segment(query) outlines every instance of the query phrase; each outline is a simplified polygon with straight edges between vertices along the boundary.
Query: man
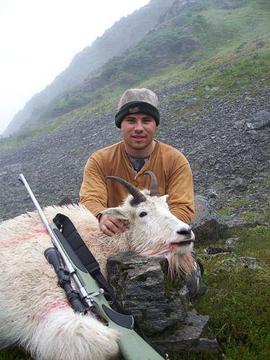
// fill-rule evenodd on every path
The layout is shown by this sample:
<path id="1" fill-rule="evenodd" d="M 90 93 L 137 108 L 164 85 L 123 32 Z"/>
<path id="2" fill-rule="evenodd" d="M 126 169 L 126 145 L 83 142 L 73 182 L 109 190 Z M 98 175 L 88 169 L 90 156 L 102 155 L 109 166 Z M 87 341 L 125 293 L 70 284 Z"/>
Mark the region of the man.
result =
<path id="1" fill-rule="evenodd" d="M 119 183 L 106 180 L 106 176 L 111 175 L 122 177 L 140 189 L 149 187 L 150 181 L 149 177 L 143 174 L 147 171 L 152 170 L 157 177 L 160 195 L 168 194 L 168 204 L 172 213 L 181 220 L 187 223 L 191 223 L 194 213 L 194 199 L 192 174 L 189 163 L 182 153 L 173 147 L 155 140 L 155 136 L 160 120 L 157 95 L 151 90 L 143 88 L 126 90 L 120 99 L 115 120 L 116 126 L 121 129 L 123 138 L 120 142 L 100 150 L 91 155 L 85 166 L 83 180 L 80 191 L 80 202 L 86 206 L 98 218 L 101 231 L 109 236 L 126 231 L 128 227 L 127 223 L 112 216 L 100 214 L 104 208 L 119 206 L 127 194 L 127 190 Z M 195 263 L 195 270 L 187 276 L 186 282 L 191 298 L 201 295 L 208 289 L 201 281 L 201 274 L 200 267 Z"/>
<path id="2" fill-rule="evenodd" d="M 130 89 L 125 91 L 118 104 L 118 111 L 115 117 L 116 126 L 121 129 L 123 138 L 121 142 L 97 151 L 89 158 L 85 167 L 82 185 L 80 192 L 80 202 L 98 217 L 100 229 L 108 236 L 125 231 L 128 224 L 109 215 L 101 215 L 101 211 L 105 208 L 118 206 L 127 195 L 127 190 L 117 183 L 105 180 L 107 175 L 114 175 L 122 177 L 137 187 L 142 189 L 148 187 L 150 180 L 144 173 L 149 170 L 153 171 L 157 177 L 159 185 L 160 195 L 169 194 L 168 201 L 171 212 L 184 222 L 190 223 L 194 214 L 194 202 L 192 173 L 188 162 L 184 155 L 174 148 L 156 140 L 155 136 L 160 120 L 157 95 L 153 91 L 144 88 L 142 89 Z"/>

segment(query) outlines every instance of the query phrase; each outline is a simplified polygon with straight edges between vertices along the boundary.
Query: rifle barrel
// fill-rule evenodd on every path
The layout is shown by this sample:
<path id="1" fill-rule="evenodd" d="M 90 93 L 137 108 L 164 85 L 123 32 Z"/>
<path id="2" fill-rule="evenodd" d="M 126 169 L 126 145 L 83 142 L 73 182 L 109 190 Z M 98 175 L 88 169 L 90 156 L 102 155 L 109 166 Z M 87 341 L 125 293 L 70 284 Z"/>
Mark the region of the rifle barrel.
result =
<path id="1" fill-rule="evenodd" d="M 35 206 L 38 211 L 39 215 L 49 234 L 53 239 L 53 240 L 57 242 L 56 238 L 55 240 L 55 235 L 49 224 L 38 202 L 29 185 L 23 174 L 20 174 L 19 177 L 20 181 L 23 183 L 27 190 Z"/>
<path id="2" fill-rule="evenodd" d="M 76 272 L 65 252 L 59 242 L 59 241 L 50 225 L 43 212 L 39 204 L 28 183 L 23 174 L 19 174 L 19 180 L 23 183 L 27 190 L 38 212 L 40 217 L 48 232 L 52 240 L 53 244 L 57 249 L 61 255 L 66 266 L 68 271 L 71 273 L 74 280 L 82 296 L 82 297 L 87 299 L 88 294 L 84 287 L 82 286 L 81 282 L 78 278 Z"/>

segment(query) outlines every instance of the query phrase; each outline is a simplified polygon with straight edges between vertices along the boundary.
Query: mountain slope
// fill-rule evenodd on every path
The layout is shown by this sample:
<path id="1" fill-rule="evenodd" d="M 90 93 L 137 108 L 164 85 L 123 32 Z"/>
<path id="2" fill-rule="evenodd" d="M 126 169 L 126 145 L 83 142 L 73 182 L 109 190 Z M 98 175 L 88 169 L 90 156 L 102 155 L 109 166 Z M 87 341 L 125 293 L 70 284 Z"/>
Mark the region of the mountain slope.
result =
<path id="1" fill-rule="evenodd" d="M 22 110 L 16 114 L 14 118 L 6 130 L 4 135 L 7 136 L 13 133 L 17 130 L 30 119 L 40 113 L 44 107 L 56 97 L 71 88 L 79 84 L 88 76 L 114 56 L 120 55 L 128 48 L 134 46 L 137 42 L 141 40 L 148 31 L 155 27 L 158 22 L 160 17 L 170 6 L 174 0 L 152 0 L 149 4 L 136 11 L 130 15 L 121 19 L 105 32 L 102 37 L 97 38 L 91 46 L 84 49 L 76 55 L 67 69 L 57 76 L 55 80 L 41 92 L 35 95 L 30 99 Z"/>
<path id="2" fill-rule="evenodd" d="M 19 113 L 12 124 L 19 123 L 22 118 L 26 125 L 27 130 L 44 124 L 61 122 L 65 121 L 63 116 L 77 109 L 82 108 L 80 117 L 96 104 L 107 103 L 107 107 L 112 94 L 118 95 L 124 88 L 134 86 L 144 80 L 151 78 L 150 84 L 157 88 L 163 84 L 162 75 L 164 75 L 164 82 L 176 83 L 191 79 L 200 79 L 204 77 L 209 81 L 220 81 L 222 86 L 239 88 L 244 80 L 252 86 L 252 81 L 242 73 L 239 74 L 239 85 L 236 80 L 232 80 L 233 68 L 237 68 L 235 76 L 241 68 L 245 71 L 255 72 L 252 66 L 258 64 L 259 72 L 267 71 L 266 67 L 269 54 L 269 4 L 263 0 L 256 1 L 248 0 L 177 0 L 163 12 L 158 25 L 144 36 L 142 40 L 119 56 L 113 58 L 96 71 L 74 87 L 55 97 L 46 106 L 37 106 L 32 112 L 26 107 L 24 113 L 28 115 L 23 117 Z M 161 77 L 154 85 L 153 78 Z M 175 78 L 169 80 L 170 74 Z M 219 79 L 214 78 L 219 73 Z M 156 3 L 152 1 L 149 6 Z"/>
<path id="3" fill-rule="evenodd" d="M 270 116 L 270 5 L 267 1 L 243 0 L 234 1 L 226 0 L 194 0 L 189 2 L 175 1 L 154 31 L 150 32 L 133 48 L 104 65 L 96 74 L 54 101 L 46 108 L 37 122 L 30 122 L 19 135 L 0 141 L 1 154 L 0 159 L 2 195 L 1 193 L 2 217 L 7 217 L 25 207 L 17 188 L 17 174 L 22 171 L 32 175 L 33 182 L 37 184 L 44 205 L 53 203 L 66 194 L 77 199 L 83 168 L 89 154 L 120 139 L 119 131 L 114 127 L 113 120 L 116 106 L 120 93 L 128 86 L 149 87 L 158 93 L 161 104 L 161 125 L 158 132 L 158 139 L 169 143 L 183 151 L 190 161 L 194 176 L 196 192 L 216 195 L 216 205 L 227 213 L 235 213 L 256 218 L 261 221 L 269 216 L 270 170 L 269 164 L 270 152 L 269 132 Z M 193 46 L 183 47 L 184 42 Z"/>

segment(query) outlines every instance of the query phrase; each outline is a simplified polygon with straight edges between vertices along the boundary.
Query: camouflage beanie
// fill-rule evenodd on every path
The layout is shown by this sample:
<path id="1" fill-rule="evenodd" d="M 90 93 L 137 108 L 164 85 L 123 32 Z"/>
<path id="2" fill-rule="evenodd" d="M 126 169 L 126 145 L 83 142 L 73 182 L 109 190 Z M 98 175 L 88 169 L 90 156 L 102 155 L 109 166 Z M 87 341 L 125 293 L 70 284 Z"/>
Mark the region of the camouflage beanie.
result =
<path id="1" fill-rule="evenodd" d="M 139 89 L 129 89 L 125 91 L 120 99 L 115 117 L 115 123 L 118 128 L 121 128 L 121 123 L 124 118 L 128 115 L 133 114 L 139 114 L 137 113 L 145 114 L 151 116 L 155 119 L 157 127 L 159 125 L 160 117 L 158 106 L 159 104 L 157 95 L 152 91 L 145 88 Z"/>

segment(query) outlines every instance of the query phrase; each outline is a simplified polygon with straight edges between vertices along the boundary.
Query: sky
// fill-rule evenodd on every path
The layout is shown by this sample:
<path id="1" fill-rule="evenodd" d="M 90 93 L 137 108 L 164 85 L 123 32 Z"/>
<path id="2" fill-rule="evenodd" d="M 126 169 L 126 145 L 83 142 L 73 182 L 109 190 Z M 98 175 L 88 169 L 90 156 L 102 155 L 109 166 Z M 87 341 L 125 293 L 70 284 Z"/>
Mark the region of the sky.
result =
<path id="1" fill-rule="evenodd" d="M 130 14 L 137 9 L 147 4 L 150 0 L 0 0 L 0 134 L 2 133 L 15 114 L 24 107 L 25 103 L 35 94 L 43 89 L 55 79 L 70 63 L 73 57 L 86 46 L 90 46 L 95 39 L 100 36 L 118 20 L 122 17 Z"/>

